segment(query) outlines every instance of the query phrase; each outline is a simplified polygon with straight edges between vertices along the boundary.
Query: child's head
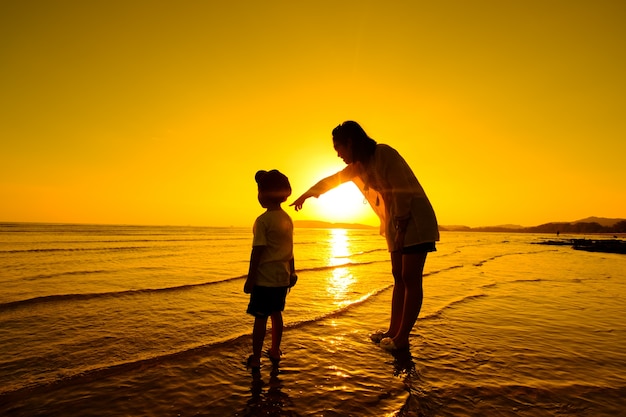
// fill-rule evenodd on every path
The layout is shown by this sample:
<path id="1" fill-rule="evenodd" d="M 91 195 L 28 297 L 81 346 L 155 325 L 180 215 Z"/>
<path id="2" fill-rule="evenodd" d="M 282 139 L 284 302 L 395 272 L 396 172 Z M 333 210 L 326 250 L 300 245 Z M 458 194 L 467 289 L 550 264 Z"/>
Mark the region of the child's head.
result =
<path id="1" fill-rule="evenodd" d="M 264 208 L 265 206 L 264 202 L 272 204 L 279 204 L 285 201 L 291 194 L 292 190 L 288 179 L 285 175 L 274 169 L 269 171 L 260 170 L 255 175 L 255 179 L 258 185 L 259 200 Z"/>

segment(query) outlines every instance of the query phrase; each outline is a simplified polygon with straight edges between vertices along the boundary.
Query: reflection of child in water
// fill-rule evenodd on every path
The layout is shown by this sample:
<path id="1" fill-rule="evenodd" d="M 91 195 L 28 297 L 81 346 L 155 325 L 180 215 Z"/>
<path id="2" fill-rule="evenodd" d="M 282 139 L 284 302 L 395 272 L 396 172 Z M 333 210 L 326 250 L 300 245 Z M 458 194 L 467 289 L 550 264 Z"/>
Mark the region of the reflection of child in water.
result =
<path id="1" fill-rule="evenodd" d="M 293 252 L 293 223 L 289 215 L 280 206 L 292 192 L 288 178 L 277 170 L 270 171 L 258 171 L 255 176 L 258 187 L 258 201 L 267 211 L 257 218 L 253 227 L 253 244 L 248 274 L 243 291 L 251 296 L 247 312 L 255 317 L 253 332 L 252 354 L 247 361 L 247 366 L 255 370 L 259 370 L 261 356 L 266 330 L 268 317 L 271 317 L 272 329 L 272 343 L 268 355 L 274 366 L 279 364 L 281 353 L 280 346 L 283 330 L 282 314 L 288 289 L 296 283 Z"/>

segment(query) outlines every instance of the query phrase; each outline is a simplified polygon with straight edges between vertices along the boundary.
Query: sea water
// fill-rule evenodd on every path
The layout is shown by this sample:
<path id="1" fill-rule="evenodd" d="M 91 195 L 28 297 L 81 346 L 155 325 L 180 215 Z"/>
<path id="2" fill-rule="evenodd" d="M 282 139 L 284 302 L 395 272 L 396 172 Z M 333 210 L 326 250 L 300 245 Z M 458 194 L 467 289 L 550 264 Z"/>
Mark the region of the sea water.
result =
<path id="1" fill-rule="evenodd" d="M 252 317 L 245 314 L 248 298 L 242 291 L 251 249 L 251 228 L 235 228 L 21 224 L 0 224 L 0 414 L 10 416 L 564 416 L 626 416 L 626 255 L 576 251 L 568 246 L 541 245 L 552 235 L 444 232 L 435 252 L 428 255 L 425 270 L 423 308 L 410 340 L 410 351 L 390 355 L 369 340 L 369 334 L 388 325 L 393 280 L 384 240 L 374 229 L 295 229 L 294 245 L 299 281 L 287 296 L 281 367 L 275 370 L 265 358 L 259 375 L 251 373 L 243 363 L 251 350 Z"/>

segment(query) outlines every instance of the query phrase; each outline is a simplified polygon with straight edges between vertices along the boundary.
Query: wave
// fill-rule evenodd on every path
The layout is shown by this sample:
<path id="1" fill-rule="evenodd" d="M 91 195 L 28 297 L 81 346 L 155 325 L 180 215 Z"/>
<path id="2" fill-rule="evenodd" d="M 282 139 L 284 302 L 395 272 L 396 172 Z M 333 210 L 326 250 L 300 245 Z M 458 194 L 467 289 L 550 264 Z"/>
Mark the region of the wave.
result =
<path id="1" fill-rule="evenodd" d="M 141 369 L 157 366 L 165 361 L 196 354 L 201 354 L 205 355 L 206 353 L 250 336 L 247 334 L 237 336 L 212 343 L 150 357 L 86 369 L 79 370 L 74 374 L 62 376 L 52 381 L 33 383 L 29 385 L 14 389 L 0 392 L 0 403 L 8 403 L 15 398 L 22 398 L 26 395 L 33 395 L 43 392 L 47 392 L 52 389 L 87 383 L 92 381 Z"/>
<path id="2" fill-rule="evenodd" d="M 509 281 L 493 282 L 481 285 L 477 288 L 484 289 L 488 289 L 519 283 L 527 283 L 542 282 L 546 279 L 538 278 L 520 278 L 512 280 Z"/>
<path id="3" fill-rule="evenodd" d="M 6 254 L 31 253 L 64 252 L 72 252 L 111 251 L 136 250 L 144 250 L 148 249 L 161 250 L 166 249 L 169 247 L 156 245 L 146 246 L 138 246 L 116 246 L 76 247 L 65 247 L 43 248 L 20 249 L 0 250 L 0 255 Z M 155 244 L 162 243 L 189 242 L 215 242 L 245 240 L 229 237 L 217 237 L 215 238 L 172 239 L 144 239 L 122 240 L 104 240 L 82 241 L 70 241 L 48 242 L 56 244 L 70 244 L 91 245 L 107 243 L 151 243 Z"/>
<path id="4" fill-rule="evenodd" d="M 473 265 L 478 267 L 481 266 L 487 262 L 492 261 L 499 258 L 504 257 L 511 255 L 515 255 L 512 253 L 508 253 L 510 254 L 505 254 L 497 255 L 484 259 L 478 262 L 473 264 Z M 515 253 L 518 254 L 522 254 L 520 253 Z"/>
<path id="5" fill-rule="evenodd" d="M 11 310 L 24 307 L 30 307 L 42 304 L 60 302 L 82 301 L 103 298 L 101 299 L 138 295 L 183 291 L 203 287 L 223 284 L 238 280 L 246 279 L 246 275 L 230 277 L 219 280 L 159 288 L 150 288 L 92 293 L 81 293 L 57 294 L 35 297 L 26 299 L 0 303 L 0 312 Z M 316 267 L 297 269 L 298 274 L 310 272 L 318 272 L 329 271 L 341 268 L 349 268 L 388 262 L 387 260 L 381 260 L 356 263 L 357 262 L 347 262 L 336 265 L 327 265 Z M 27 278 L 27 280 L 43 279 L 66 275 L 76 275 L 89 274 L 110 273 L 110 270 L 92 270 L 88 271 L 74 271 L 55 274 L 43 274 Z M 426 277 L 463 267 L 463 265 L 453 265 L 448 267 L 426 273 L 423 276 Z"/>
<path id="6" fill-rule="evenodd" d="M 94 274 L 107 273 L 112 272 L 105 270 L 83 270 L 81 271 L 69 271 L 51 274 L 42 274 L 30 276 L 22 278 L 22 280 L 27 281 L 33 281 L 37 280 L 55 278 L 61 276 L 84 275 Z"/>
<path id="7" fill-rule="evenodd" d="M 328 318 L 335 318 L 344 314 L 353 308 L 373 299 L 378 295 L 392 288 L 394 284 L 390 284 L 386 286 L 369 292 L 358 299 L 350 302 L 350 303 L 330 312 L 325 313 L 309 319 L 306 319 L 285 325 L 286 329 L 298 328 L 308 324 L 315 323 Z"/>
<path id="8" fill-rule="evenodd" d="M 389 284 L 375 290 L 371 291 L 357 299 L 337 309 L 327 313 L 322 314 L 313 318 L 307 319 L 286 325 L 285 328 L 295 328 L 329 318 L 335 318 L 346 313 L 353 308 L 358 306 L 366 302 L 374 299 L 380 294 L 393 288 L 394 284 Z M 423 276 L 428 276 L 433 275 L 450 270 L 462 267 L 462 265 L 455 265 L 425 274 Z M 325 267 L 329 269 L 332 268 L 341 267 L 342 265 L 339 266 Z M 377 263 L 375 262 L 370 262 L 364 264 Z M 384 261 L 376 261 L 380 263 Z"/>
<path id="9" fill-rule="evenodd" d="M 108 292 L 92 293 L 59 294 L 37 297 L 9 302 L 0 304 L 0 312 L 12 309 L 46 303 L 70 301 L 81 301 L 99 298 L 113 298 L 131 295 L 136 295 L 166 292 L 181 291 L 204 286 L 215 285 L 231 281 L 245 278 L 247 276 L 237 276 L 218 281 L 192 284 L 187 284 L 178 286 L 161 288 L 151 288 Z"/>
<path id="10" fill-rule="evenodd" d="M 188 290 L 201 287 L 224 284 L 237 280 L 245 279 L 246 275 L 228 277 L 220 280 L 175 286 L 171 287 L 138 289 L 117 291 L 93 293 L 84 293 L 58 294 L 43 296 L 3 303 L 0 303 L 0 312 L 23 307 L 31 307 L 38 304 L 59 302 L 76 301 L 81 301 L 102 298 L 113 298 L 131 295 L 138 295 L 171 292 Z M 329 265 L 317 267 L 298 269 L 298 273 L 327 271 L 340 268 L 355 267 L 377 263 L 387 262 L 385 261 L 371 261 L 358 263 L 348 262 L 336 265 Z M 90 271 L 76 271 L 54 274 L 40 275 L 28 278 L 30 280 L 41 279 L 64 275 L 76 275 L 98 273 L 109 273 L 112 271 L 102 270 L 92 270 Z"/>
<path id="11" fill-rule="evenodd" d="M 462 265 L 452 265 L 450 266 L 445 268 L 439 269 L 441 270 L 432 271 L 423 274 L 423 277 L 427 277 L 433 275 L 439 274 L 440 273 L 445 272 L 456 269 L 465 267 Z"/>
<path id="12" fill-rule="evenodd" d="M 152 249 L 156 248 L 153 246 L 122 246 L 118 247 L 106 247 L 84 248 L 43 248 L 16 250 L 10 250 L 0 251 L 0 255 L 5 254 L 30 253 L 42 253 L 65 252 L 76 252 L 107 251 L 141 250 Z"/>
<path id="13" fill-rule="evenodd" d="M 452 256 L 460 254 L 461 252 L 461 251 L 457 249 L 447 253 L 439 253 L 436 255 L 440 258 Z"/>
<path id="14" fill-rule="evenodd" d="M 547 252 L 553 252 L 556 250 L 543 250 L 539 251 L 516 252 L 495 255 L 494 256 L 484 259 L 472 265 L 479 267 L 486 263 L 487 262 L 500 258 L 509 256 L 520 255 L 530 255 Z"/>
<path id="15" fill-rule="evenodd" d="M 454 307 L 460 304 L 473 301 L 488 296 L 487 293 L 480 292 L 466 295 L 452 300 L 437 310 L 429 314 L 420 317 L 419 320 L 427 320 L 439 318 L 446 310 Z M 478 290 L 483 290 L 493 288 L 502 285 L 506 285 L 515 283 L 538 282 L 544 281 L 543 279 L 537 278 L 531 278 L 525 279 L 521 278 L 510 281 L 502 282 L 492 282 L 484 284 L 478 287 Z M 434 273 L 438 273 L 457 268 L 462 267 L 462 265 L 457 265 L 434 272 Z"/>
<path id="16" fill-rule="evenodd" d="M 339 269 L 337 268 L 356 267 L 380 263 L 388 263 L 388 260 L 382 260 L 380 261 L 356 262 L 346 262 L 341 264 L 333 265 L 326 265 L 317 267 L 305 268 L 296 270 L 298 273 L 305 272 L 316 272 L 330 270 Z"/>
<path id="17" fill-rule="evenodd" d="M 91 270 L 84 270 L 68 271 L 46 274 L 41 274 L 22 277 L 19 280 L 26 281 L 31 281 L 42 280 L 61 277 L 64 276 L 73 276 L 77 275 L 86 276 L 93 274 L 99 274 L 108 273 L 106 274 L 125 273 L 135 270 L 144 271 L 161 271 L 165 268 L 157 266 L 153 267 L 143 266 L 139 267 L 124 269 Z M 174 255 L 158 255 L 159 258 L 169 257 Z M 152 257 L 150 256 L 140 258 L 143 259 L 148 259 Z"/>
<path id="18" fill-rule="evenodd" d="M 517 279 L 505 282 L 506 284 L 515 283 L 538 282 L 542 282 L 545 281 L 544 279 L 540 278 L 527 278 L 529 279 L 519 278 L 521 279 Z"/>
<path id="19" fill-rule="evenodd" d="M 440 308 L 436 311 L 418 318 L 418 321 L 427 320 L 431 320 L 440 318 L 443 313 L 447 310 L 456 306 L 457 305 L 476 300 L 488 296 L 484 293 L 479 293 L 477 294 L 472 294 L 468 295 L 452 300 L 445 305 Z"/>
<path id="20" fill-rule="evenodd" d="M 372 250 L 367 250 L 355 252 L 350 254 L 337 256 L 333 256 L 333 258 L 339 259 L 350 258 L 364 255 L 379 252 L 387 252 L 387 249 L 370 249 Z M 387 262 L 390 260 L 386 259 L 385 261 Z"/>

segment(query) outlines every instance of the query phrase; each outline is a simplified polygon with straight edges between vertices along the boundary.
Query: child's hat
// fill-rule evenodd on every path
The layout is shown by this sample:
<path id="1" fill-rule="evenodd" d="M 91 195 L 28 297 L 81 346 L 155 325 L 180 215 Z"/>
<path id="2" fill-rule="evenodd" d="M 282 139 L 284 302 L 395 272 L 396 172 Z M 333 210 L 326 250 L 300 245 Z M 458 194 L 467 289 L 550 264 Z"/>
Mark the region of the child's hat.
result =
<path id="1" fill-rule="evenodd" d="M 261 170 L 255 174 L 255 179 L 259 187 L 259 191 L 266 192 L 279 193 L 286 198 L 291 194 L 291 187 L 288 178 L 283 174 L 277 170 L 274 169 L 269 171 Z"/>

